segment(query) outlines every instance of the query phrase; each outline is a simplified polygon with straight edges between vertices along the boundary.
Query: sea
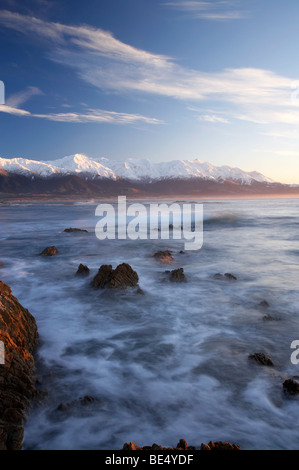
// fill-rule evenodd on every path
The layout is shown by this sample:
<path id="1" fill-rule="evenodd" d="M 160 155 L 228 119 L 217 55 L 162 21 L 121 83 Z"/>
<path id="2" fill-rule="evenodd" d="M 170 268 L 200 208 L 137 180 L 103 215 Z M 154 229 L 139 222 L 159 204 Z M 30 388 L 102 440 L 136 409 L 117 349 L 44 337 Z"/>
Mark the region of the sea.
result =
<path id="1" fill-rule="evenodd" d="M 35 353 L 37 384 L 40 393 L 26 416 L 23 450 L 119 450 L 130 440 L 139 446 L 156 444 L 173 448 L 181 438 L 197 448 L 210 441 L 228 441 L 248 450 L 298 450 L 299 397 L 285 394 L 282 383 L 288 378 L 299 376 L 299 364 L 291 360 L 293 342 L 299 339 L 299 199 L 245 199 L 201 200 L 187 199 L 177 204 L 203 204 L 203 243 L 200 249 L 185 251 L 183 239 L 99 239 L 96 235 L 96 210 L 101 201 L 10 202 L 0 206 L 0 279 L 9 285 L 21 304 L 36 318 L 39 334 L 39 346 Z M 134 289 L 94 289 L 90 284 L 101 265 L 108 264 L 115 268 L 122 263 L 128 263 L 137 273 L 142 294 Z M 166 271 L 183 268 L 187 282 L 171 283 Z M 161 250 L 171 250 L 174 261 L 170 264 L 163 264 L 152 255 Z M 272 358 L 273 367 L 260 365 L 248 355 L 262 353 Z M 55 245 L 59 253 L 51 257 L 39 256 L 43 249 Z M 89 266 L 90 276 L 76 276 L 80 263 Z M 70 227 L 84 229 L 88 232 L 63 232 Z M 228 273 L 236 277 L 215 276 Z"/>

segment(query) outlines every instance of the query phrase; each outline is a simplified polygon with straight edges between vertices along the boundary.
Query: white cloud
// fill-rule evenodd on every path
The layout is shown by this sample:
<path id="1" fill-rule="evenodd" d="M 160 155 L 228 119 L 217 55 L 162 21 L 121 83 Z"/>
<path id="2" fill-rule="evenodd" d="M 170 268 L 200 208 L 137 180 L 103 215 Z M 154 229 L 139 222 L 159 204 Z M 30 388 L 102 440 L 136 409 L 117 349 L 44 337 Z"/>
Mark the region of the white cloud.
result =
<path id="1" fill-rule="evenodd" d="M 35 87 L 28 87 L 27 89 L 9 96 L 6 100 L 6 105 L 7 105 L 13 108 L 17 108 L 23 104 L 27 101 L 32 97 L 34 96 L 43 94 L 43 93 L 39 88 Z"/>
<path id="2" fill-rule="evenodd" d="M 188 13 L 191 17 L 199 19 L 212 20 L 218 21 L 221 20 L 233 20 L 245 18 L 247 17 L 247 14 L 243 11 L 239 9 L 239 2 L 233 1 L 234 0 L 228 1 L 223 0 L 211 2 L 212 1 L 192 1 L 185 0 L 181 1 L 177 1 L 165 2 L 164 5 L 173 9 L 184 12 Z"/>
<path id="3" fill-rule="evenodd" d="M 222 123 L 227 124 L 231 122 L 227 119 L 218 115 L 212 114 L 206 114 L 204 115 L 200 115 L 196 118 L 200 121 L 214 123 Z"/>

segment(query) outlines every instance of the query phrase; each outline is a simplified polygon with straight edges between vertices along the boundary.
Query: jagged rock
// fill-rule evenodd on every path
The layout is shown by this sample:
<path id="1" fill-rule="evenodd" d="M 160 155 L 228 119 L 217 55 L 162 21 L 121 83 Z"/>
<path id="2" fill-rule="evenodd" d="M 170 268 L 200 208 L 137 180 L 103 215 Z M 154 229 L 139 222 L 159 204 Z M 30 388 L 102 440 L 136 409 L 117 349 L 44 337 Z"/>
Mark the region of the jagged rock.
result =
<path id="1" fill-rule="evenodd" d="M 63 231 L 68 233 L 77 232 L 84 232 L 88 233 L 88 231 L 84 229 L 74 228 L 67 228 Z"/>
<path id="2" fill-rule="evenodd" d="M 291 395 L 294 395 L 299 394 L 299 382 L 294 380 L 295 379 L 286 379 L 283 384 L 283 387 L 284 391 Z"/>
<path id="3" fill-rule="evenodd" d="M 80 264 L 78 267 L 78 269 L 76 273 L 76 275 L 89 275 L 90 271 L 88 267 L 86 265 Z"/>
<path id="4" fill-rule="evenodd" d="M 159 251 L 154 254 L 154 258 L 163 263 L 170 263 L 174 261 L 174 259 L 170 250 L 166 250 L 164 251 Z"/>
<path id="5" fill-rule="evenodd" d="M 188 446 L 186 441 L 184 439 L 180 439 L 180 440 L 175 448 L 170 448 L 164 447 L 155 443 L 154 443 L 150 446 L 145 446 L 141 447 L 137 446 L 134 442 L 125 443 L 122 450 L 130 450 L 128 451 L 137 450 L 150 451 L 171 450 L 195 450 L 195 446 Z"/>
<path id="6" fill-rule="evenodd" d="M 58 251 L 56 247 L 54 246 L 50 246 L 46 248 L 38 255 L 41 256 L 52 256 L 58 254 Z"/>
<path id="7" fill-rule="evenodd" d="M 36 396 L 35 369 L 35 363 L 32 354 L 38 343 L 38 337 L 37 326 L 34 318 L 27 309 L 25 309 L 13 295 L 9 286 L 0 281 L 0 340 L 4 343 L 5 353 L 5 363 L 0 366 L 0 449 L 5 450 L 20 450 L 22 446 L 24 432 L 23 427 L 31 401 Z"/>
<path id="8" fill-rule="evenodd" d="M 99 269 L 97 274 L 94 278 L 92 282 L 92 286 L 96 288 L 116 288 L 135 287 L 135 286 L 139 287 L 138 284 L 139 278 L 137 274 L 128 263 L 121 263 L 114 271 L 111 265 L 102 265 Z"/>
<path id="9" fill-rule="evenodd" d="M 201 446 L 200 450 L 214 451 L 233 450 L 241 450 L 241 448 L 236 444 L 234 444 L 226 442 L 218 441 L 216 442 L 210 441 L 207 445 L 203 443 Z"/>
<path id="10" fill-rule="evenodd" d="M 266 366 L 274 366 L 272 359 L 268 356 L 262 353 L 253 353 L 255 354 L 250 354 L 248 357 L 251 359 L 255 360 L 258 364 Z"/>
<path id="11" fill-rule="evenodd" d="M 169 273 L 169 278 L 171 282 L 187 282 L 186 276 L 185 276 L 183 268 L 179 268 L 171 271 L 167 271 L 165 272 Z"/>

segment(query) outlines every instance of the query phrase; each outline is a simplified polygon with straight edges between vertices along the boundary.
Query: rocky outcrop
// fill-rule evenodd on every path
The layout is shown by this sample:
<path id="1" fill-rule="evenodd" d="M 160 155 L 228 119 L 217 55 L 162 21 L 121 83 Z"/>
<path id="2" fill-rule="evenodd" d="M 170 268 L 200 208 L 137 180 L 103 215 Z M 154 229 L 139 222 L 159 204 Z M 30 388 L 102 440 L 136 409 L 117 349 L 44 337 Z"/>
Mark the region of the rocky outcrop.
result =
<path id="1" fill-rule="evenodd" d="M 283 383 L 283 389 L 287 394 L 291 395 L 295 395 L 299 394 L 299 382 L 293 379 L 286 379 Z"/>
<path id="2" fill-rule="evenodd" d="M 162 450 L 173 451 L 183 451 L 190 450 L 192 451 L 197 449 L 193 446 L 188 446 L 186 441 L 181 438 L 176 447 L 172 448 L 163 447 L 155 443 L 150 446 L 145 446 L 141 447 L 137 446 L 134 442 L 125 443 L 122 450 L 127 450 L 131 451 L 135 450 L 154 451 Z M 215 442 L 211 441 L 207 444 L 201 443 L 200 450 L 214 451 L 221 450 L 242 450 L 237 444 L 233 444 L 226 442 L 219 441 Z"/>
<path id="3" fill-rule="evenodd" d="M 23 434 L 23 425 L 26 418 L 26 413 L 36 393 L 34 371 L 35 373 L 35 362 L 32 354 L 37 345 L 38 339 L 37 325 L 34 318 L 27 309 L 25 309 L 13 295 L 9 286 L 0 281 L 0 339 L 4 345 L 4 364 L 0 365 L 0 450 L 18 450 L 22 448 Z"/>
<path id="4" fill-rule="evenodd" d="M 268 356 L 263 353 L 253 353 L 252 355 L 251 353 L 248 357 L 253 360 L 260 365 L 269 366 L 274 366 L 272 359 Z"/>
<path id="5" fill-rule="evenodd" d="M 159 251 L 154 254 L 154 258 L 162 263 L 170 263 L 174 261 L 174 259 L 170 250 L 165 250 L 163 251 Z"/>
<path id="6" fill-rule="evenodd" d="M 76 275 L 85 276 L 89 275 L 90 271 L 88 267 L 88 266 L 82 264 L 81 263 L 78 267 L 76 274 Z"/>
<path id="7" fill-rule="evenodd" d="M 88 231 L 84 229 L 74 228 L 67 228 L 63 231 L 67 233 L 80 232 L 84 232 L 88 233 Z"/>
<path id="8" fill-rule="evenodd" d="M 138 274 L 134 271 L 130 265 L 126 263 L 121 263 L 123 264 L 118 265 L 116 269 L 112 269 L 112 265 L 102 265 L 99 269 L 98 273 L 94 278 L 92 282 L 92 286 L 96 288 L 107 288 L 111 289 L 115 288 L 138 287 L 138 283 L 139 279 Z"/>
<path id="9" fill-rule="evenodd" d="M 187 282 L 186 276 L 185 276 L 183 268 L 179 268 L 171 271 L 165 271 L 165 273 L 169 276 L 169 280 L 172 282 L 176 283 L 181 282 Z"/>
<path id="10" fill-rule="evenodd" d="M 58 252 L 58 251 L 56 247 L 54 246 L 50 246 L 46 248 L 38 255 L 41 256 L 53 256 L 59 253 Z"/>

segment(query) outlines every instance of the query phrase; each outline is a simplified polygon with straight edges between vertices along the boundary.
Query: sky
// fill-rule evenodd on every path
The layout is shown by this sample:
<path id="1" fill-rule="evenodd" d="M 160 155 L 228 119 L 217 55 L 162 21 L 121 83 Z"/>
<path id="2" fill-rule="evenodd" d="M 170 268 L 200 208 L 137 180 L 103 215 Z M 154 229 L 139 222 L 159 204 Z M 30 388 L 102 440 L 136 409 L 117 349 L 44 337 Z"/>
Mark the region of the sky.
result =
<path id="1" fill-rule="evenodd" d="M 77 153 L 116 160 L 148 158 L 151 162 L 199 159 L 217 165 L 227 165 L 249 171 L 256 170 L 276 181 L 299 184 L 299 66 L 298 55 L 299 33 L 299 0 L 62 0 L 0 0 L 0 78 L 5 84 L 5 104 L 0 104 L 0 158 L 22 157 L 41 161 L 52 160 Z"/>

